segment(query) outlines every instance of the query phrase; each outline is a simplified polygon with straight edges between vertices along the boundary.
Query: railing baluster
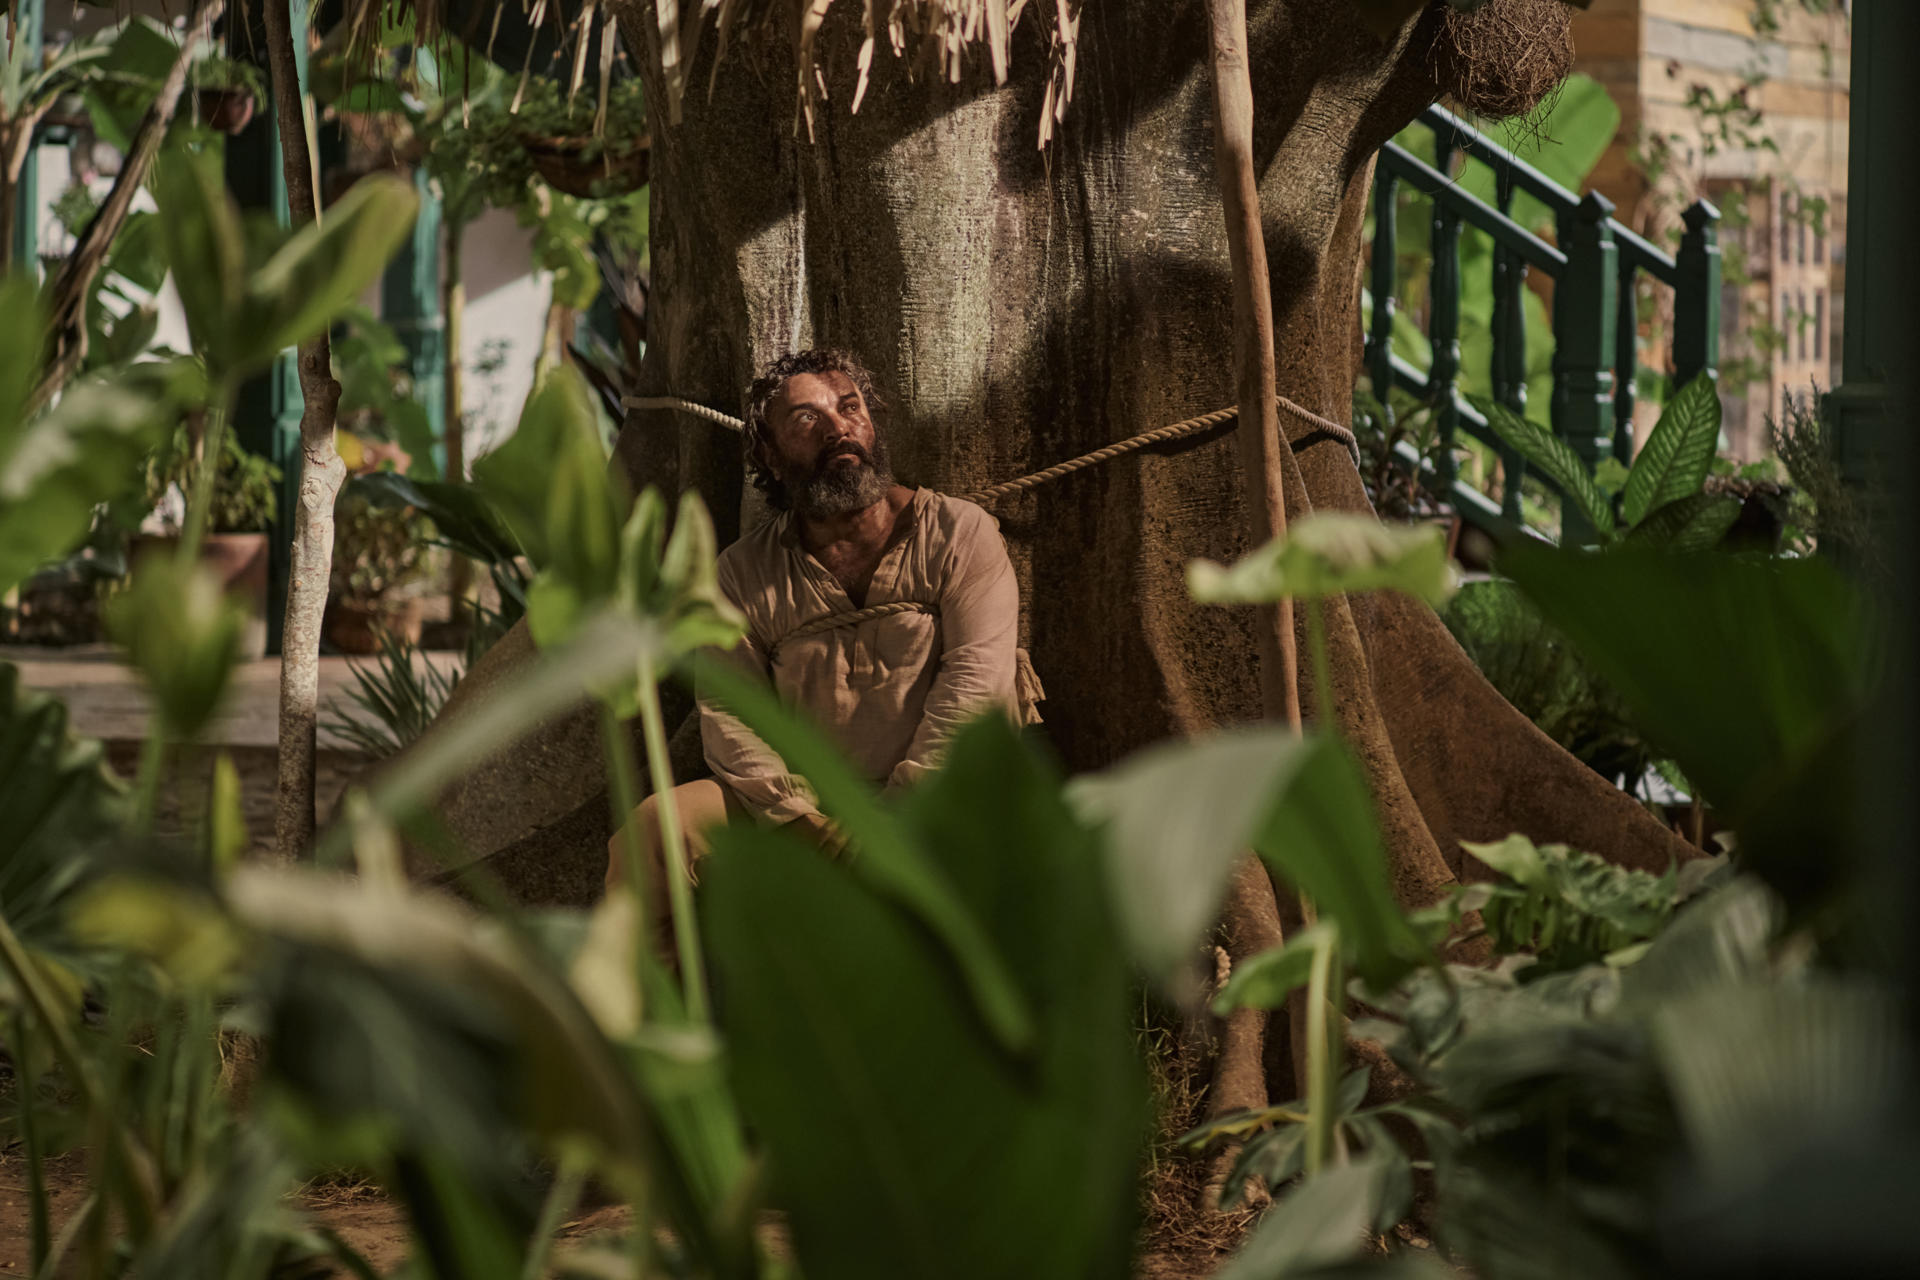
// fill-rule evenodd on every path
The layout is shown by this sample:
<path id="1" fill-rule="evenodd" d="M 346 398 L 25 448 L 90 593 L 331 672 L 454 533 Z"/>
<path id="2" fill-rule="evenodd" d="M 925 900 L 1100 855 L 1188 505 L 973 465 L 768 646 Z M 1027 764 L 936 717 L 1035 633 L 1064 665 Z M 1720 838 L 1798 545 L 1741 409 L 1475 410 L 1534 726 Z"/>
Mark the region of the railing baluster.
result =
<path id="1" fill-rule="evenodd" d="M 1524 260 L 1509 249 L 1496 243 L 1493 262 L 1492 377 L 1495 399 L 1524 417 L 1527 403 L 1527 350 L 1523 291 L 1528 267 Z M 1526 464 L 1517 452 L 1502 448 L 1502 514 L 1517 523 L 1523 519 L 1522 488 Z M 1504 169 L 1495 172 L 1498 201 L 1501 214 L 1510 214 L 1515 189 L 1512 173 Z"/>
<path id="2" fill-rule="evenodd" d="M 1449 489 L 1457 476 L 1457 462 L 1453 450 L 1459 422 L 1455 385 L 1460 369 L 1459 317 L 1461 288 L 1459 250 L 1461 223 L 1457 212 L 1435 199 L 1431 219 L 1431 248 L 1432 268 L 1428 328 L 1432 357 L 1428 389 L 1442 447 L 1436 469 L 1439 484 Z M 1435 168 L 1443 174 L 1450 174 L 1453 148 L 1450 136 L 1436 136 Z"/>
<path id="3" fill-rule="evenodd" d="M 1376 168 L 1374 191 L 1374 227 L 1369 288 L 1372 306 L 1371 331 L 1366 343 L 1365 357 L 1374 394 L 1381 406 L 1387 426 L 1392 420 L 1390 400 L 1393 386 L 1392 353 L 1393 318 L 1395 309 L 1397 220 L 1395 211 L 1398 180 L 1391 174 Z"/>
<path id="4" fill-rule="evenodd" d="M 1550 413 L 1552 427 L 1591 468 L 1611 453 L 1611 408 L 1618 297 L 1617 253 L 1608 224 L 1613 205 L 1597 192 L 1589 192 L 1574 211 L 1558 218 L 1560 247 L 1570 260 L 1567 272 L 1556 282 L 1553 311 L 1555 381 Z M 1572 509 L 1563 507 L 1562 540 L 1574 543 L 1590 540 L 1592 533 Z"/>
<path id="5" fill-rule="evenodd" d="M 1683 212 L 1684 233 L 1676 260 L 1677 270 L 1673 364 L 1676 390 L 1704 371 L 1716 378 L 1719 349 L 1722 258 L 1716 235 L 1720 212 L 1709 202 L 1700 199 Z"/>
<path id="6" fill-rule="evenodd" d="M 1617 372 L 1614 399 L 1613 455 L 1624 464 L 1631 462 L 1635 446 L 1634 419 L 1636 396 L 1638 319 L 1637 304 L 1637 266 L 1627 255 L 1620 255 L 1618 262 L 1618 296 L 1616 344 Z"/>

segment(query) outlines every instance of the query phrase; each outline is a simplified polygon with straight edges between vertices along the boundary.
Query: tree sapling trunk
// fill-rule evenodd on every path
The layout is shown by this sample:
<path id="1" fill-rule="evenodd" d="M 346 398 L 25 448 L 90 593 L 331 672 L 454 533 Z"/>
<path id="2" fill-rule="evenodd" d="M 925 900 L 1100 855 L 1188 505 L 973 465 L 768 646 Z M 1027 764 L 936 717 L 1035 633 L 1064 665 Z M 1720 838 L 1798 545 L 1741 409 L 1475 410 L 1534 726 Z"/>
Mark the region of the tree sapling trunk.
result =
<path id="1" fill-rule="evenodd" d="M 297 349 L 297 368 L 303 403 L 300 425 L 301 477 L 293 524 L 293 540 L 282 649 L 279 715 L 279 782 L 276 806 L 276 844 L 283 857 L 300 857 L 310 848 L 316 825 L 315 802 L 319 642 L 330 577 L 334 536 L 333 507 L 346 474 L 333 440 L 340 387 L 331 374 L 329 338 L 324 331 Z M 296 226 L 318 217 L 288 0 L 266 0 L 265 11 L 269 65 L 289 209 Z"/>

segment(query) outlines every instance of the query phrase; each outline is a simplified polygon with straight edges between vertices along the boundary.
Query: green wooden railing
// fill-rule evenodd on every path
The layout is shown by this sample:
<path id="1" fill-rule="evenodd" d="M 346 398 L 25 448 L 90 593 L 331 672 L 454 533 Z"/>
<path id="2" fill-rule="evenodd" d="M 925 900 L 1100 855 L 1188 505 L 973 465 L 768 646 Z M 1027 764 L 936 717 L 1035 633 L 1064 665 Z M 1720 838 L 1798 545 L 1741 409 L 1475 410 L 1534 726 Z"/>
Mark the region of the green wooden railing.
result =
<path id="1" fill-rule="evenodd" d="M 1639 272 L 1675 292 L 1672 371 L 1676 386 L 1718 367 L 1720 268 L 1716 208 L 1702 199 L 1683 212 L 1684 232 L 1677 255 L 1670 256 L 1611 217 L 1613 206 L 1603 195 L 1570 191 L 1437 105 L 1418 118 L 1433 133 L 1435 162 L 1431 165 L 1394 142 L 1381 148 L 1373 193 L 1375 224 L 1369 287 L 1373 305 L 1365 358 L 1376 393 L 1385 404 L 1389 387 L 1402 387 L 1435 407 L 1441 448 L 1437 468 L 1403 442 L 1400 457 L 1465 518 L 1501 538 L 1520 532 L 1522 463 L 1460 394 L 1460 235 L 1463 224 L 1479 228 L 1493 241 L 1491 398 L 1526 415 L 1526 330 L 1522 303 L 1529 269 L 1552 277 L 1553 389 L 1548 415 L 1550 427 L 1592 467 L 1610 455 L 1629 462 L 1640 342 L 1635 301 Z M 1431 265 L 1427 327 L 1432 362 L 1424 371 L 1394 352 L 1396 199 L 1402 181 L 1431 198 Z M 1503 464 L 1499 496 L 1483 493 L 1458 475 L 1452 445 L 1462 430 L 1499 451 Z M 1554 244 L 1536 235 L 1510 216 L 1514 194 L 1523 192 L 1550 208 L 1556 221 Z M 1497 203 L 1489 204 L 1458 186 L 1451 169 L 1457 155 L 1492 169 Z"/>

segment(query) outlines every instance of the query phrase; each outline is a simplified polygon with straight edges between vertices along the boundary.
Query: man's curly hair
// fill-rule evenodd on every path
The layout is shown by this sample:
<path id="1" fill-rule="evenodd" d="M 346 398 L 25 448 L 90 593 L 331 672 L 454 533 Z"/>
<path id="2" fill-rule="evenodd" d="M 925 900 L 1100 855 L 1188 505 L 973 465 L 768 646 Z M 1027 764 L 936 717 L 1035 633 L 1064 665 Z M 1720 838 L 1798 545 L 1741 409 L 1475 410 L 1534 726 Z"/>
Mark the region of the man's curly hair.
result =
<path id="1" fill-rule="evenodd" d="M 771 508 L 781 511 L 790 510 L 793 497 L 772 467 L 771 430 L 765 414 L 788 380 L 796 375 L 838 372 L 848 377 L 859 391 L 878 432 L 878 414 L 885 405 L 875 390 L 871 374 L 852 354 L 837 348 L 810 348 L 780 357 L 769 363 L 748 389 L 746 422 L 743 432 L 744 467 L 749 481 L 762 492 Z"/>

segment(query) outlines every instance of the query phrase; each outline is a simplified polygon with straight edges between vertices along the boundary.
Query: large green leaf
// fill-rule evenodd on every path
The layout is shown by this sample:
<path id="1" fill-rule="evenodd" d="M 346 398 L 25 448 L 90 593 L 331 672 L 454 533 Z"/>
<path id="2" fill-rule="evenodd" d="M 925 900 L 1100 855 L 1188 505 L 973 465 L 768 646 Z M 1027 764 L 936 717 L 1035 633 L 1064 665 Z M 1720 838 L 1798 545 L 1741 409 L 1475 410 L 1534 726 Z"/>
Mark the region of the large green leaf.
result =
<path id="1" fill-rule="evenodd" d="M 1138 967 L 1155 980 L 1185 996 L 1198 943 L 1214 922 L 1233 867 L 1250 852 L 1263 819 L 1277 800 L 1293 793 L 1310 757 L 1331 747 L 1323 738 L 1300 738 L 1282 725 L 1234 727 L 1190 741 L 1170 742 L 1143 749 L 1105 771 L 1073 780 L 1067 794 L 1082 818 L 1105 831 L 1106 883 L 1122 933 Z M 1372 824 L 1371 808 L 1350 816 L 1356 824 Z"/>
<path id="2" fill-rule="evenodd" d="M 1854 820 L 1854 728 L 1871 684 L 1868 615 L 1851 586 L 1825 561 L 1667 555 L 1625 550 L 1596 555 L 1517 545 L 1504 552 L 1500 565 L 1621 696 L 1654 745 L 1673 758 L 1719 811 L 1735 819 L 1743 854 L 1796 899 L 1827 884 L 1850 854 Z"/>
<path id="3" fill-rule="evenodd" d="M 4 474 L 23 431 L 22 410 L 38 376 L 44 336 L 44 314 L 36 281 L 28 274 L 14 274 L 0 282 L 0 474 Z"/>
<path id="4" fill-rule="evenodd" d="M 1274 1206 L 1227 1265 L 1217 1273 L 1218 1280 L 1282 1280 L 1310 1275 L 1357 1259 L 1366 1248 L 1384 1187 L 1387 1161 L 1370 1159 L 1343 1164 L 1309 1181 Z"/>
<path id="5" fill-rule="evenodd" d="M 564 364 L 551 371 L 530 396 L 513 436 L 473 464 L 474 484 L 515 535 L 531 560 L 541 569 L 566 564 L 562 577 L 576 587 L 595 579 L 596 567 L 604 565 L 609 590 L 623 516 L 606 477 L 605 456 L 589 391 L 577 371 Z"/>
<path id="6" fill-rule="evenodd" d="M 156 730 L 175 740 L 193 739 L 210 720 L 223 700 L 237 657 L 245 614 L 240 602 L 224 595 L 220 582 L 206 566 L 165 554 L 149 554 L 135 565 L 130 588 L 110 601 L 106 619 L 110 635 L 126 648 L 128 660 L 140 674 L 154 700 L 160 723 Z"/>
<path id="7" fill-rule="evenodd" d="M 1636 523 L 1623 541 L 1623 546 L 1655 548 L 1682 554 L 1709 550 L 1720 543 L 1739 518 L 1743 503 L 1732 495 L 1697 492 L 1661 505 Z"/>
<path id="8" fill-rule="evenodd" d="M 1290 527 L 1288 532 L 1225 568 L 1207 561 L 1193 561 L 1188 568 L 1189 590 L 1197 601 L 1220 604 L 1269 602 L 1284 599 L 1317 599 L 1349 592 L 1395 589 L 1439 608 L 1458 587 L 1441 530 L 1428 526 L 1390 525 L 1373 516 L 1337 512 L 1308 516 Z"/>
<path id="9" fill-rule="evenodd" d="M 868 884 L 912 910 L 953 953 L 984 1019 L 1003 1044 L 1018 1051 L 1033 1042 L 1033 1017 L 1004 961 L 991 944 L 983 924 L 956 895 L 946 873 L 907 837 L 898 820 L 880 805 L 871 785 L 860 779 L 845 759 L 819 732 L 778 701 L 770 689 L 723 662 L 707 658 L 692 663 L 698 693 L 737 718 L 812 786 L 821 808 L 846 834 L 855 853 L 854 867 Z"/>
<path id="10" fill-rule="evenodd" d="M 952 953 L 911 913 L 789 837 L 744 825 L 720 833 L 703 875 L 703 893 L 735 1079 L 747 1117 L 768 1146 L 776 1202 L 790 1212 L 799 1261 L 811 1274 L 845 1276 L 1125 1276 L 1135 1197 L 1134 1170 L 1146 1132 L 1146 1080 L 1130 1041 L 1127 967 L 1101 889 L 1096 839 L 1062 803 L 1057 780 L 997 717 L 963 728 L 941 771 L 910 794 L 904 815 L 914 843 L 941 865 L 962 904 L 982 921 L 1033 1012 L 1037 1032 L 1028 1053 L 1010 1054 L 986 1031 Z"/>
<path id="11" fill-rule="evenodd" d="M 1785 1152 L 1820 1147 L 1845 1135 L 1862 1135 L 1894 1122 L 1905 1109 L 1913 1059 L 1898 1000 L 1892 992 L 1863 981 L 1827 978 L 1793 983 L 1721 985 L 1666 1004 L 1653 1015 L 1654 1044 L 1693 1154 L 1707 1178 L 1738 1187 Z"/>
<path id="12" fill-rule="evenodd" d="M 1433 959 L 1430 951 L 1401 910 L 1389 882 L 1386 853 L 1367 782 L 1359 764 L 1343 742 L 1328 737 L 1308 755 L 1286 789 L 1270 798 L 1270 808 L 1254 832 L 1254 847 L 1271 869 L 1310 898 L 1321 916 L 1336 921 L 1353 972 L 1372 990 L 1385 990 L 1412 969 Z"/>
<path id="13" fill-rule="evenodd" d="M 255 368 L 269 363 L 281 350 L 312 338 L 372 284 L 409 234 L 420 202 L 412 183 L 392 175 L 378 174 L 359 179 L 346 195 L 328 209 L 321 221 L 304 224 L 245 283 L 242 326 L 228 360 L 233 368 Z"/>
<path id="14" fill-rule="evenodd" d="M 185 312 L 193 344 L 214 371 L 233 369 L 236 339 L 255 335 L 239 335 L 243 296 L 247 285 L 245 240 L 238 211 L 226 188 L 216 154 L 175 147 L 162 154 L 154 166 L 153 181 L 161 231 L 174 284 Z"/>
<path id="15" fill-rule="evenodd" d="M 1584 463 L 1568 444 L 1548 429 L 1525 419 L 1506 406 L 1490 399 L 1470 396 L 1471 403 L 1485 416 L 1495 433 L 1527 462 L 1559 487 L 1591 527 L 1604 538 L 1611 537 L 1615 528 L 1615 520 L 1610 503 Z"/>
<path id="16" fill-rule="evenodd" d="M 456 552 L 485 564 L 510 562 L 520 554 L 520 546 L 504 520 L 476 486 L 424 479 L 392 472 L 377 472 L 350 479 L 347 489 L 382 507 L 411 506 L 432 521 L 438 538 Z"/>
<path id="17" fill-rule="evenodd" d="M 1227 982 L 1209 1005 L 1215 1016 L 1224 1017 L 1241 1008 L 1274 1009 L 1281 1007 L 1293 990 L 1308 985 L 1315 953 L 1327 943 L 1326 934 L 1333 930 L 1330 922 L 1320 921 L 1296 933 L 1281 946 L 1256 954 L 1236 964 Z"/>
<path id="18" fill-rule="evenodd" d="M 124 819 L 125 789 L 106 767 L 100 743 L 71 736 L 66 706 L 57 699 L 24 686 L 17 666 L 0 661 L 0 914 L 29 948 L 71 956 L 62 922 L 63 907 L 88 871 L 96 843 L 113 833 Z"/>
<path id="19" fill-rule="evenodd" d="M 1716 381 L 1707 373 L 1698 374 L 1667 403 L 1656 425 L 1636 454 L 1621 496 L 1621 518 L 1628 526 L 1637 525 L 1645 516 L 1668 504 L 1695 495 L 1701 490 L 1715 456 L 1722 417 Z"/>
<path id="20" fill-rule="evenodd" d="M 54 408 L 25 424 L 16 415 L 0 421 L 0 591 L 13 586 L 47 561 L 72 549 L 87 533 L 95 506 L 134 492 L 140 485 L 140 460 L 166 437 L 177 411 L 162 381 L 137 390 L 127 385 L 89 381 L 70 387 Z"/>

